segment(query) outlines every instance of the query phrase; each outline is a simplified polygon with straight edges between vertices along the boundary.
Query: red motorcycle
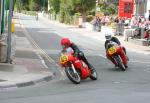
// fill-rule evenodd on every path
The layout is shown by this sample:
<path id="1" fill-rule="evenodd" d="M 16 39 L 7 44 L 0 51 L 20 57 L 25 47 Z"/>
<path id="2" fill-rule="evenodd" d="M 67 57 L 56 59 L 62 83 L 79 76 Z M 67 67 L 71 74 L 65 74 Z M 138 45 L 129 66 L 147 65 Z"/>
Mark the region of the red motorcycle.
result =
<path id="1" fill-rule="evenodd" d="M 124 52 L 123 47 L 119 46 L 118 44 L 114 44 L 110 42 L 110 44 L 109 42 L 107 46 L 108 48 L 106 54 L 108 58 L 110 58 L 113 63 L 124 71 L 126 70 L 127 66 L 127 58 L 125 53 Z"/>
<path id="2" fill-rule="evenodd" d="M 88 67 L 82 60 L 78 59 L 78 57 L 74 56 L 72 52 L 68 52 L 67 50 L 62 52 L 61 53 L 59 61 L 61 65 L 65 68 L 65 72 L 67 76 L 73 83 L 78 84 L 79 84 L 81 80 L 86 79 L 89 77 L 90 78 L 93 80 L 97 80 L 97 73 L 95 69 L 91 72 L 91 71 Z"/>

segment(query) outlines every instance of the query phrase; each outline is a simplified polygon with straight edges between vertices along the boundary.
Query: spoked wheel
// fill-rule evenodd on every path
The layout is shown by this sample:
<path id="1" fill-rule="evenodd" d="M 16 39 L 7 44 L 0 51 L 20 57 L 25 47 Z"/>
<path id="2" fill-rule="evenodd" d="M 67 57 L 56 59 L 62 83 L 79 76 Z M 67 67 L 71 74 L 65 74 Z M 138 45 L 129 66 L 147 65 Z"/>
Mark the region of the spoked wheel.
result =
<path id="1" fill-rule="evenodd" d="M 67 76 L 70 80 L 71 81 L 76 84 L 79 84 L 81 80 L 81 79 L 78 73 L 74 73 L 73 69 L 70 67 L 66 68 L 65 67 L 65 71 Z"/>
<path id="2" fill-rule="evenodd" d="M 93 80 L 97 80 L 98 79 L 98 75 L 96 70 L 93 66 L 92 68 L 94 69 L 92 69 L 90 78 Z"/>
<path id="3" fill-rule="evenodd" d="M 119 68 L 123 71 L 127 70 L 126 69 L 125 65 L 124 65 L 120 56 L 116 56 L 115 59 L 118 64 Z"/>
<path id="4" fill-rule="evenodd" d="M 126 70 L 126 68 L 122 62 L 120 65 L 121 70 L 124 71 Z"/>

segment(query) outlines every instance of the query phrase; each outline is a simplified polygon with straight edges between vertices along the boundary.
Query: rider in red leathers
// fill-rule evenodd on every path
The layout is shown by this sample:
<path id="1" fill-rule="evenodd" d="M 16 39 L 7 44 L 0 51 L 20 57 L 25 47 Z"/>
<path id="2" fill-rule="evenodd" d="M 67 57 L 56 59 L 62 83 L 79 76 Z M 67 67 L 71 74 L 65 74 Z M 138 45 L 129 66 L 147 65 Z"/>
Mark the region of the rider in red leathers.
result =
<path id="1" fill-rule="evenodd" d="M 64 50 L 69 47 L 71 47 L 73 49 L 74 53 L 74 55 L 78 57 L 80 59 L 84 61 L 88 66 L 91 71 L 93 71 L 93 68 L 87 60 L 86 57 L 85 57 L 83 52 L 81 51 L 80 50 L 77 45 L 76 45 L 72 42 L 71 42 L 69 38 L 62 38 L 61 41 L 61 45 L 63 49 Z"/>

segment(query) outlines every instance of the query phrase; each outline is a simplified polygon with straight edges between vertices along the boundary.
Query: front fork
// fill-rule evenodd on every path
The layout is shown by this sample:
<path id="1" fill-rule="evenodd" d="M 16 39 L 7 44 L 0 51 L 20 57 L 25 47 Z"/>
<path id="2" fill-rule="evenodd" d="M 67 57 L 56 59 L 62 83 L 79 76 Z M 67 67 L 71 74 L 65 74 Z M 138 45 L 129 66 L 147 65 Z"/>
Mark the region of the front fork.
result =
<path id="1" fill-rule="evenodd" d="M 73 64 L 74 63 L 71 63 L 71 67 L 72 67 L 74 73 L 78 73 L 77 72 Z"/>
<path id="2" fill-rule="evenodd" d="M 122 58 L 120 56 L 119 54 L 117 57 L 115 55 L 114 60 L 117 65 L 119 65 L 116 59 L 117 58 L 119 58 L 121 63 L 123 63 Z"/>

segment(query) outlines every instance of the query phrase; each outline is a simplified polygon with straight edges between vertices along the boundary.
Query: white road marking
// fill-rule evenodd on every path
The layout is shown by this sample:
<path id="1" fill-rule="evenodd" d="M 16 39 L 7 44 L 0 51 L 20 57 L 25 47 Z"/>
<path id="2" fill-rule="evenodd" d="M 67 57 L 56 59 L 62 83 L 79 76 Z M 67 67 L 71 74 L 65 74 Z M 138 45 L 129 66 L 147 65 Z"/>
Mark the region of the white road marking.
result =
<path id="1" fill-rule="evenodd" d="M 99 54 L 98 56 L 103 57 L 101 58 L 107 59 L 106 56 Z"/>
<path id="2" fill-rule="evenodd" d="M 141 63 L 146 64 L 150 64 L 150 62 L 146 62 L 145 60 L 145 62 L 141 61 L 130 61 L 128 62 L 135 63 Z"/>

